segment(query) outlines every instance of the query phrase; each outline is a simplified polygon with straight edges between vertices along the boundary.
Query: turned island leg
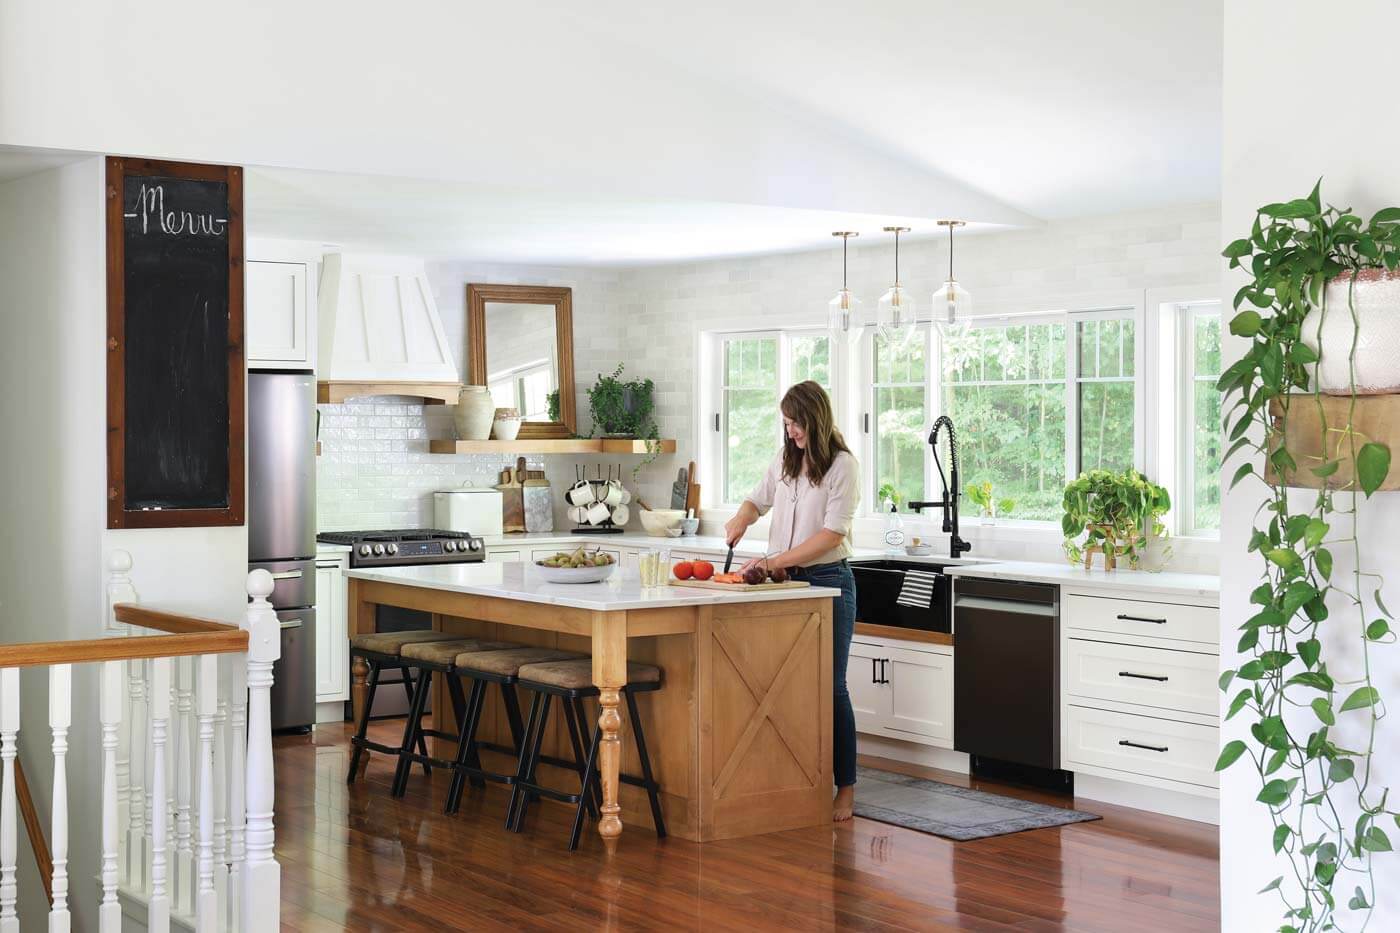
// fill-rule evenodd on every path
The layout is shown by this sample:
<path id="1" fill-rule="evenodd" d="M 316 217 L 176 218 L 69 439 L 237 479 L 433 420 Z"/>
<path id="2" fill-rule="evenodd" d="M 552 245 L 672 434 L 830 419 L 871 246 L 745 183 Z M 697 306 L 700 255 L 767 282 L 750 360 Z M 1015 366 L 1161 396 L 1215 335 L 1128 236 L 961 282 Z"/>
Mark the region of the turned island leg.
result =
<path id="1" fill-rule="evenodd" d="M 350 579 L 348 589 L 348 636 L 353 639 L 357 635 L 374 633 L 376 629 L 375 618 L 375 604 L 364 600 L 360 580 Z M 368 683 L 369 665 L 365 659 L 357 656 L 351 662 L 351 686 L 352 722 L 358 730 L 368 702 Z M 362 749 L 358 759 L 358 774 L 362 777 L 367 768 L 370 755 L 369 751 Z"/>
<path id="2" fill-rule="evenodd" d="M 621 738 L 620 691 L 626 682 L 626 612 L 600 612 L 594 614 L 592 641 L 593 663 L 593 681 L 600 691 L 600 709 L 599 726 L 601 733 L 599 764 L 603 797 L 598 832 L 606 841 L 621 836 L 623 826 L 620 815 L 619 782 L 621 755 Z"/>

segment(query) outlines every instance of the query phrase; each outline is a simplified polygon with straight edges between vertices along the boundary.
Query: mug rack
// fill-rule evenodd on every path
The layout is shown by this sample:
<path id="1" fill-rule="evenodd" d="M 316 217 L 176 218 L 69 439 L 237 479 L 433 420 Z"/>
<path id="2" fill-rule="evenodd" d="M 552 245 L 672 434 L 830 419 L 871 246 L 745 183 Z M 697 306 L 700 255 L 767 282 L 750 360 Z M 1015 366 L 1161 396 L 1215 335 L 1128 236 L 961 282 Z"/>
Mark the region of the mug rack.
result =
<path id="1" fill-rule="evenodd" d="M 577 488 L 579 483 L 587 483 L 593 493 L 590 501 L 602 501 L 613 480 L 611 465 L 608 469 L 608 475 L 605 479 L 602 475 L 602 465 L 597 465 L 597 477 L 592 479 L 586 478 L 586 467 L 576 467 L 576 483 L 570 490 Z M 612 534 L 622 534 L 626 530 L 614 522 L 612 516 L 613 508 L 609 507 L 609 517 L 599 523 L 576 523 L 571 533 L 589 535 Z M 575 505 L 566 493 L 566 502 L 572 507 Z M 618 466 L 618 482 L 621 482 L 621 467 Z"/>

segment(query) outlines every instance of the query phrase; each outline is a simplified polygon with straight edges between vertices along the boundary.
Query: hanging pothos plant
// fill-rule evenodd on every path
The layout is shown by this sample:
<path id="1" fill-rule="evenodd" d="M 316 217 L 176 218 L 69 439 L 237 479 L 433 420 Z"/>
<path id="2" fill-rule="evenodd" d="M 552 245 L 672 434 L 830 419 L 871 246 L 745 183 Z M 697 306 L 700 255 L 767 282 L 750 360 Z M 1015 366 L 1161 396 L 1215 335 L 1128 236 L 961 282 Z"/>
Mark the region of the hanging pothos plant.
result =
<path id="1" fill-rule="evenodd" d="M 1315 388 L 1319 353 L 1303 340 L 1308 313 L 1357 315 L 1351 298 L 1356 274 L 1367 269 L 1395 270 L 1400 263 L 1400 208 L 1383 209 L 1367 222 L 1349 211 L 1322 205 L 1318 183 L 1308 197 L 1260 207 L 1249 236 L 1230 243 L 1223 255 L 1250 278 L 1235 297 L 1231 333 L 1252 340 L 1249 351 L 1225 370 L 1217 386 L 1225 395 L 1225 422 L 1232 444 L 1224 458 L 1249 457 L 1234 473 L 1231 487 L 1250 477 L 1263 478 L 1254 463 L 1263 456 L 1273 477 L 1315 477 L 1316 495 L 1271 483 L 1257 512 L 1247 550 L 1258 557 L 1261 581 L 1250 597 L 1258 611 L 1242 623 L 1238 649 L 1245 662 L 1221 675 L 1220 688 L 1231 693 L 1226 719 L 1247 715 L 1250 739 L 1229 741 L 1220 752 L 1217 771 L 1244 760 L 1258 771 L 1261 789 L 1256 797 L 1272 814 L 1272 849 L 1289 867 L 1259 893 L 1276 891 L 1283 901 L 1282 931 L 1336 929 L 1339 901 L 1366 921 L 1377 900 L 1371 858 L 1393 847 L 1384 827 L 1400 820 L 1386 789 L 1373 786 L 1372 764 L 1377 723 L 1385 711 L 1373 675 L 1370 648 L 1394 641 L 1392 616 L 1382 600 L 1380 576 L 1364 567 L 1359 542 L 1359 504 L 1381 486 L 1391 466 L 1389 448 L 1354 431 L 1356 325 L 1350 347 L 1321 347 L 1321 354 L 1348 353 L 1353 368 L 1346 424 L 1330 424 L 1322 457 L 1288 449 L 1289 410 L 1311 405 L 1322 415 L 1322 400 Z M 1361 644 L 1361 668 L 1345 678 L 1329 647 L 1354 636 Z M 1336 280 L 1347 296 L 1347 307 L 1327 308 L 1327 284 Z M 1332 733 L 1340 720 L 1361 740 L 1354 749 L 1337 743 Z M 1334 548 L 1349 548 L 1352 570 L 1334 578 Z M 1362 882 L 1349 891 L 1334 891 L 1335 879 L 1350 872 Z M 1316 315 L 1306 329 L 1315 334 Z"/>

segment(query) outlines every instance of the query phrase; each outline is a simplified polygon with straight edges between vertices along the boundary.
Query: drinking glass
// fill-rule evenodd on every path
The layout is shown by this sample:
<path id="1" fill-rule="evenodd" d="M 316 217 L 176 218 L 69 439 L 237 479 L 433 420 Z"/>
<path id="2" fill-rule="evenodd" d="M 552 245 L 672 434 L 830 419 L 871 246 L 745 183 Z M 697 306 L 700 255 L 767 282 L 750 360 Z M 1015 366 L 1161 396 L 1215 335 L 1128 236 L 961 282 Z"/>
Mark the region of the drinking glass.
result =
<path id="1" fill-rule="evenodd" d="M 648 548 L 643 550 L 639 554 L 639 562 L 640 582 L 642 587 L 654 587 L 659 585 L 660 572 L 659 574 L 660 555 L 657 550 Z"/>

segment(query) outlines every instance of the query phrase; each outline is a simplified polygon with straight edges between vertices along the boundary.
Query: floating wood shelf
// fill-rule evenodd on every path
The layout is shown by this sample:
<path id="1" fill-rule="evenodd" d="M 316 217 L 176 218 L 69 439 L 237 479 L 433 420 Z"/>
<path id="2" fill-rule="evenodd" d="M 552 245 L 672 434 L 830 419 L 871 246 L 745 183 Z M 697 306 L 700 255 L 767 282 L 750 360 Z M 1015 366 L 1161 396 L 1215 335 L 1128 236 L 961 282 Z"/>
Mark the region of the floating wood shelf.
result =
<path id="1" fill-rule="evenodd" d="M 491 440 L 474 441 L 452 440 L 430 440 L 429 448 L 430 453 L 453 454 L 500 454 L 504 455 L 547 454 L 648 454 L 648 441 L 635 440 L 519 438 L 513 441 Z M 661 440 L 654 443 L 659 444 L 659 453 L 674 453 L 676 449 L 676 440 Z"/>
<path id="2" fill-rule="evenodd" d="M 855 633 L 869 636 L 891 638 L 933 644 L 952 646 L 954 642 L 953 634 L 867 623 L 856 621 L 854 629 Z"/>
<path id="3" fill-rule="evenodd" d="M 1359 396 L 1353 401 L 1349 396 L 1323 396 L 1319 399 L 1311 395 L 1295 394 L 1290 397 L 1288 420 L 1283 442 L 1298 464 L 1298 469 L 1280 477 L 1270 464 L 1266 464 L 1265 479 L 1271 484 L 1295 487 L 1343 489 L 1358 488 L 1354 483 L 1355 473 L 1351 455 L 1352 443 L 1343 430 L 1350 414 L 1357 450 L 1366 442 L 1377 442 L 1388 446 L 1393 454 L 1400 451 L 1400 394 Z M 1279 439 L 1278 426 L 1283 416 L 1283 406 L 1278 398 L 1270 401 L 1270 414 L 1274 426 L 1269 445 L 1270 451 L 1277 448 Z M 1400 468 L 1393 467 L 1379 489 L 1400 490 Z M 1340 461 L 1337 470 L 1329 477 L 1319 477 L 1311 471 L 1329 460 Z"/>
<path id="4" fill-rule="evenodd" d="M 405 396 L 423 399 L 423 404 L 456 404 L 463 386 L 459 383 L 422 382 L 418 381 L 385 382 L 328 380 L 317 382 L 317 402 L 321 404 L 343 402 L 351 398 L 371 396 Z"/>

